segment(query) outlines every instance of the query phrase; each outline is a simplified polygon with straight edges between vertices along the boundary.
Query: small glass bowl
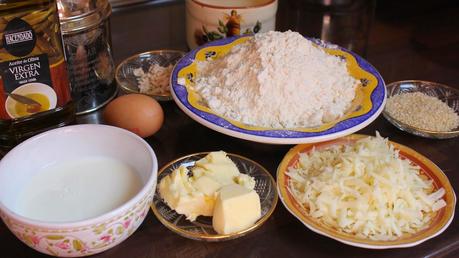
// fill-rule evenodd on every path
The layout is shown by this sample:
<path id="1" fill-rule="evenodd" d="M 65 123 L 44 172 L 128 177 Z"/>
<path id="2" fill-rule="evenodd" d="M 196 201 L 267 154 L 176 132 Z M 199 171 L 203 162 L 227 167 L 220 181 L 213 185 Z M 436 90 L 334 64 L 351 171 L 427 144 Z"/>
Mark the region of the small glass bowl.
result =
<path id="1" fill-rule="evenodd" d="M 420 92 L 437 98 L 444 102 L 456 112 L 459 114 L 459 90 L 439 83 L 416 80 L 405 80 L 391 83 L 387 85 L 387 95 L 388 99 L 398 94 L 412 92 Z M 418 136 L 435 139 L 445 139 L 459 136 L 459 126 L 451 131 L 432 131 L 423 129 L 409 125 L 398 120 L 393 117 L 384 108 L 383 116 L 391 123 L 399 129 Z"/>
<path id="2" fill-rule="evenodd" d="M 256 185 L 254 189 L 260 197 L 261 213 L 261 217 L 255 224 L 248 228 L 240 231 L 229 234 L 219 234 L 215 232 L 212 226 L 212 217 L 200 216 L 193 222 L 187 220 L 185 215 L 179 214 L 170 208 L 161 198 L 159 192 L 159 182 L 157 185 L 151 208 L 154 214 L 161 223 L 174 232 L 182 236 L 190 239 L 211 242 L 216 242 L 229 240 L 241 237 L 259 228 L 267 221 L 274 211 L 278 200 L 277 190 L 275 181 L 271 174 L 261 165 L 254 161 L 239 155 L 228 153 L 228 157 L 236 164 L 241 173 L 247 174 L 255 178 Z M 158 182 L 181 166 L 193 167 L 196 161 L 206 156 L 210 152 L 202 152 L 189 155 L 182 157 L 171 162 L 162 167 L 158 173 Z"/>
<path id="3" fill-rule="evenodd" d="M 137 76 L 134 75 L 134 70 L 138 68 L 142 68 L 144 72 L 148 72 L 149 67 L 152 65 L 157 64 L 164 67 L 168 66 L 171 64 L 175 65 L 178 61 L 178 60 L 184 56 L 185 52 L 177 50 L 154 50 L 134 55 L 124 60 L 117 66 L 115 75 L 116 83 L 120 86 L 122 90 L 128 93 L 140 93 L 138 85 Z M 143 94 L 150 96 L 159 101 L 166 101 L 172 99 L 170 92 L 163 94 L 156 94 L 152 95 L 148 94 Z"/>

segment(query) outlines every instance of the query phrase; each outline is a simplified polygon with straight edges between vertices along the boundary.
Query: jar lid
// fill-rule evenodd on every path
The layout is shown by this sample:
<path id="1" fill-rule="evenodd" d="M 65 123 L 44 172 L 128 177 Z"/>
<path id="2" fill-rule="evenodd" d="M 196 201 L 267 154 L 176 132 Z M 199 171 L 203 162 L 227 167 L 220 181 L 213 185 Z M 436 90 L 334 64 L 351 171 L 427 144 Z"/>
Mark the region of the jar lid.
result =
<path id="1" fill-rule="evenodd" d="M 111 6 L 108 0 L 58 0 L 57 3 L 58 8 L 62 34 L 75 33 L 98 25 L 111 15 Z"/>

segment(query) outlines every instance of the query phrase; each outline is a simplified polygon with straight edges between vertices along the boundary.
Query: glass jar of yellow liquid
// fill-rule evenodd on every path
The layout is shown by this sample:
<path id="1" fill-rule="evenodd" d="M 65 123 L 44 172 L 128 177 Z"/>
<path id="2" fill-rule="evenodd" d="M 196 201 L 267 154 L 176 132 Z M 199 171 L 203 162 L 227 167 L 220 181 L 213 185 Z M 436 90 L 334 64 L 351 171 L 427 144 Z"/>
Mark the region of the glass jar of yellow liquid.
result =
<path id="1" fill-rule="evenodd" d="M 8 0 L 0 2 L 0 149 L 4 151 L 10 149 L 23 140 L 38 133 L 54 128 L 66 125 L 74 121 L 75 115 L 74 105 L 71 99 L 70 89 L 62 46 L 56 2 L 52 0 L 45 1 L 41 0 Z"/>

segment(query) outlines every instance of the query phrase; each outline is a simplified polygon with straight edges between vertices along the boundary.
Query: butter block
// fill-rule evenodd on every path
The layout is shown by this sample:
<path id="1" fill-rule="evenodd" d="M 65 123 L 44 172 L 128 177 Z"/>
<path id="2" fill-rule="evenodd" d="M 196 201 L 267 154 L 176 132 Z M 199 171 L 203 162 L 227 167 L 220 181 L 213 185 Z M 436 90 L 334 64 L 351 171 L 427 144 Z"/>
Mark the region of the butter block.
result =
<path id="1" fill-rule="evenodd" d="M 181 165 L 178 169 L 174 170 L 171 174 L 167 176 L 162 179 L 159 185 L 159 191 L 161 196 L 169 206 L 173 207 L 177 206 L 178 201 L 181 196 L 186 195 L 191 192 L 193 187 L 189 181 L 188 173 L 188 169 Z"/>
<path id="2" fill-rule="evenodd" d="M 222 186 L 221 184 L 212 178 L 208 176 L 202 176 L 200 177 L 195 179 L 192 184 L 197 190 L 209 196 L 213 196 Z"/>
<path id="3" fill-rule="evenodd" d="M 188 168 L 181 166 L 170 174 L 162 179 L 159 185 L 159 192 L 161 197 L 171 209 L 174 209 L 177 213 L 185 215 L 190 221 L 194 221 L 196 217 L 201 215 L 206 216 L 212 216 L 215 202 L 215 197 L 210 197 L 199 191 L 194 187 L 188 175 Z"/>
<path id="4" fill-rule="evenodd" d="M 240 185 L 233 184 L 231 185 L 225 186 L 220 189 L 219 194 L 216 200 L 213 213 L 213 227 L 216 232 L 220 234 L 228 234 L 249 228 L 251 226 L 260 218 L 261 214 L 260 198 L 256 192 Z"/>
<path id="5" fill-rule="evenodd" d="M 181 197 L 174 209 L 177 213 L 185 215 L 187 219 L 191 221 L 195 221 L 198 216 L 212 216 L 215 202 L 215 199 L 206 196 L 201 193 L 196 193 L 189 195 Z"/>
<path id="6" fill-rule="evenodd" d="M 254 178 L 246 174 L 240 174 L 235 178 L 235 182 L 240 185 L 246 187 L 246 188 L 251 190 L 255 188 L 255 185 L 256 183 Z"/>
<path id="7" fill-rule="evenodd" d="M 238 184 L 250 190 L 254 189 L 255 183 L 255 179 L 247 175 L 240 173 L 237 167 L 224 151 L 212 152 L 196 162 L 194 167 L 191 168 L 191 173 L 186 166 L 181 166 L 165 177 L 159 183 L 159 192 L 161 197 L 167 205 L 178 213 L 186 216 L 188 220 L 193 221 L 199 216 L 213 216 L 215 203 L 220 189 L 224 186 Z"/>
<path id="8" fill-rule="evenodd" d="M 205 175 L 211 177 L 216 181 L 222 185 L 235 184 L 234 180 L 240 173 L 237 167 L 227 155 L 224 151 L 219 151 L 217 152 L 212 152 L 207 155 L 203 158 L 197 161 L 194 168 L 192 169 L 194 178 L 197 178 Z"/>

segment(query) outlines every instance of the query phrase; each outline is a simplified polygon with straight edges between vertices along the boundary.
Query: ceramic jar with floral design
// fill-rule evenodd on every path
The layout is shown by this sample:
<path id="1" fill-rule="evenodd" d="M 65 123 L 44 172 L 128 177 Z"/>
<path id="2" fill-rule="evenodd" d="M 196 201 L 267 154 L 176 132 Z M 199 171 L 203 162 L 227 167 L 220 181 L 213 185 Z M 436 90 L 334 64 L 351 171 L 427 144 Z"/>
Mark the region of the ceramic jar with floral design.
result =
<path id="1" fill-rule="evenodd" d="M 278 0 L 251 0 L 247 1 L 207 0 L 186 0 L 186 19 L 187 41 L 189 47 L 193 49 L 200 45 L 204 44 L 211 41 L 233 36 L 263 32 L 275 30 L 276 15 L 278 4 Z"/>

